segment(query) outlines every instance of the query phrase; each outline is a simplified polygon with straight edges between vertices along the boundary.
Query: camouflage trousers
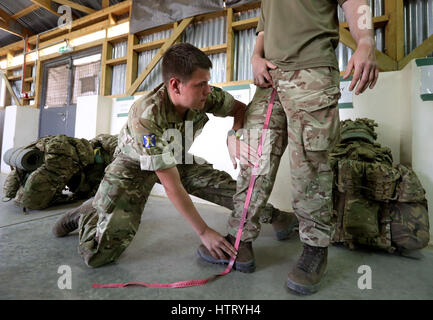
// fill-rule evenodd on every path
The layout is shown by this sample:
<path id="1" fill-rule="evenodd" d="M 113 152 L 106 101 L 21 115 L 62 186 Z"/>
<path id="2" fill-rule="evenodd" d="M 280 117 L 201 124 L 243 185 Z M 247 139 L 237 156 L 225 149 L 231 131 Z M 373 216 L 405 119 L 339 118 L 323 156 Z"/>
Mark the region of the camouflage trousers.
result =
<path id="1" fill-rule="evenodd" d="M 242 236 L 242 241 L 253 241 L 260 232 L 260 216 L 273 188 L 281 158 L 288 144 L 290 161 L 292 207 L 299 221 L 299 232 L 301 241 L 310 245 L 326 247 L 330 244 L 332 204 L 332 188 L 333 176 L 328 159 L 328 154 L 338 141 L 339 135 L 339 120 L 338 101 L 340 96 L 338 71 L 327 66 L 309 69 L 285 72 L 278 69 L 270 71 L 277 92 L 267 135 L 264 149 L 267 171 L 257 176 Z M 244 124 L 244 140 L 257 150 L 260 136 L 251 132 L 262 130 L 271 94 L 273 88 L 257 88 L 254 98 L 247 108 Z M 241 165 L 234 201 L 234 208 L 228 222 L 228 232 L 235 237 L 240 221 L 252 171 L 251 166 Z"/>
<path id="2" fill-rule="evenodd" d="M 157 175 L 152 171 L 141 171 L 139 163 L 120 154 L 107 168 L 103 179 L 95 196 L 93 203 L 89 201 L 85 202 L 80 209 L 81 215 L 79 223 L 79 243 L 78 250 L 88 266 L 97 267 L 115 261 L 132 241 L 139 227 L 141 216 L 150 193 L 155 183 L 159 182 Z M 182 184 L 188 193 L 232 210 L 233 206 L 233 195 L 236 190 L 236 182 L 228 173 L 214 169 L 211 164 L 177 165 Z M 267 216 L 279 210 L 266 205 Z"/>

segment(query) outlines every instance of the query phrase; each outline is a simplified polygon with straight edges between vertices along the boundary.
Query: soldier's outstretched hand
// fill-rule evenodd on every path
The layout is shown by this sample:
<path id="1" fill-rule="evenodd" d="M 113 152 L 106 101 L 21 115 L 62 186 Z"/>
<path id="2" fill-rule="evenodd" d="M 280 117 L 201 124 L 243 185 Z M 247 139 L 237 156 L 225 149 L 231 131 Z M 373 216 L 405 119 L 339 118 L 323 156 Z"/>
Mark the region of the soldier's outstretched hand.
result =
<path id="1" fill-rule="evenodd" d="M 220 259 L 222 260 L 227 258 L 223 252 L 227 253 L 227 255 L 231 257 L 235 257 L 237 253 L 234 247 L 221 235 L 210 227 L 206 227 L 205 231 L 199 236 L 204 246 L 208 249 L 212 256 L 216 259 Z"/>

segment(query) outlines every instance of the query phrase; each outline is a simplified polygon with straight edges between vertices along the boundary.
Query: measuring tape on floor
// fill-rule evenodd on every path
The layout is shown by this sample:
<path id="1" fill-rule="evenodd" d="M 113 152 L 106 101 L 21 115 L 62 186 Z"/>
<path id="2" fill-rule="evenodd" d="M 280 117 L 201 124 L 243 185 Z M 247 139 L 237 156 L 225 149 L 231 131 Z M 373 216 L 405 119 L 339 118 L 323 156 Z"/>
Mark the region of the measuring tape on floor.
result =
<path id="1" fill-rule="evenodd" d="M 259 164 L 263 149 L 263 143 L 265 138 L 266 132 L 268 128 L 277 90 L 274 88 L 272 92 L 270 102 L 267 109 L 267 112 L 261 136 L 259 142 L 257 153 L 259 159 L 252 169 L 252 173 L 243 210 L 242 217 L 239 226 L 234 247 L 236 251 L 238 250 L 243 229 L 245 222 L 255 183 L 258 174 Z M 178 288 L 196 286 L 201 286 L 229 273 L 233 267 L 236 258 L 231 257 L 228 265 L 225 270 L 221 273 L 202 280 L 191 280 L 169 283 L 151 284 L 153 283 L 139 282 L 116 283 L 106 284 L 93 284 L 91 288 L 116 288 L 130 286 L 141 286 L 155 288 Z"/>

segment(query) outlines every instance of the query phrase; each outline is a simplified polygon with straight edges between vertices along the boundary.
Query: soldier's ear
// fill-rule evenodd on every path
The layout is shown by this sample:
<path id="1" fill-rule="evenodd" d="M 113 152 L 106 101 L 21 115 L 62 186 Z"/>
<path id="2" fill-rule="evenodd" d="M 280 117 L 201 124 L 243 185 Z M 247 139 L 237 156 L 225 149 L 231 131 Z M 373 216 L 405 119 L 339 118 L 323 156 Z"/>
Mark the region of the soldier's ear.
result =
<path id="1" fill-rule="evenodd" d="M 174 77 L 172 77 L 171 79 L 170 77 L 169 83 L 170 89 L 176 94 L 180 94 L 180 88 L 179 90 L 180 80 Z"/>

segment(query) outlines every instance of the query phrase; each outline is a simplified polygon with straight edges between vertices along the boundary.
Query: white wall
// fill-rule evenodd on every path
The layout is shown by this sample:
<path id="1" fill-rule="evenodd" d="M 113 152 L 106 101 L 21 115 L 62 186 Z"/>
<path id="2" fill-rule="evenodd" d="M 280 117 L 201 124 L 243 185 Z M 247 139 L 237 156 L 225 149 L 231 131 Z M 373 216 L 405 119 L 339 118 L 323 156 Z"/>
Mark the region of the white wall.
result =
<path id="1" fill-rule="evenodd" d="M 4 153 L 11 148 L 23 147 L 37 140 L 38 136 L 39 122 L 39 109 L 28 107 L 7 106 L 5 111 L 5 115 L 2 150 L 1 161 L 1 172 L 6 173 L 10 173 L 10 167 L 4 163 L 3 158 Z"/>
<path id="2" fill-rule="evenodd" d="M 390 72 L 380 73 L 376 86 L 372 89 L 367 89 L 364 93 L 357 96 L 353 94 L 353 109 L 340 109 L 340 120 L 362 118 L 366 117 L 375 120 L 379 125 L 374 129 L 378 135 L 377 140 L 381 145 L 389 147 L 392 151 L 394 163 L 400 163 L 401 143 L 401 130 L 411 123 L 408 119 L 408 114 L 410 117 L 410 104 L 408 98 L 407 82 L 402 72 L 396 72 Z"/>
<path id="3" fill-rule="evenodd" d="M 433 244 L 433 101 L 424 101 L 420 98 L 421 88 L 421 68 L 417 66 L 414 60 L 403 70 L 411 77 L 411 85 L 408 89 L 410 98 L 411 111 L 412 133 L 411 139 L 412 161 L 412 166 L 426 191 L 426 197 L 428 202 L 429 208 L 430 234 L 430 244 Z"/>
<path id="4" fill-rule="evenodd" d="M 2 76 L 0 74 L 0 107 L 4 107 L 5 106 L 6 96 L 6 85 Z"/>
<path id="5" fill-rule="evenodd" d="M 106 97 L 93 95 L 95 96 L 83 96 L 77 98 L 76 116 L 75 127 L 75 137 L 78 138 L 92 139 L 99 134 L 110 133 L 111 125 L 111 114 L 113 99 Z"/>

